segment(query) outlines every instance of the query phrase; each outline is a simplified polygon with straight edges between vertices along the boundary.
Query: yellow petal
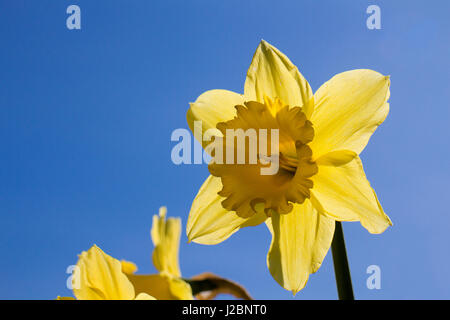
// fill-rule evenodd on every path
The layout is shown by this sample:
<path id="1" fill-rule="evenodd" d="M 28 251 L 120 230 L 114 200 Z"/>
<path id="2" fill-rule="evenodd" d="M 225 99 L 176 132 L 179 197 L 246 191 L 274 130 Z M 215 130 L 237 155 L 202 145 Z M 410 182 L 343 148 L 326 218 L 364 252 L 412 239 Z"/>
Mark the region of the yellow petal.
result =
<path id="1" fill-rule="evenodd" d="M 145 293 L 153 297 L 158 300 L 193 300 L 192 291 L 190 285 L 181 279 L 162 273 L 163 274 L 143 275 L 138 275 L 132 274 L 127 276 L 139 294 Z"/>
<path id="2" fill-rule="evenodd" d="M 273 212 L 271 219 L 267 220 L 267 224 L 272 233 L 272 240 L 267 259 L 268 267 L 274 279 L 282 286 L 286 289 L 291 291 L 295 294 L 305 286 L 310 274 L 316 272 L 319 268 L 331 244 L 334 232 L 335 221 L 317 212 L 308 199 L 302 205 L 294 204 L 294 210 L 288 214 L 280 214 Z"/>
<path id="3" fill-rule="evenodd" d="M 145 293 L 141 293 L 136 296 L 135 300 L 156 300 L 155 298 Z"/>
<path id="4" fill-rule="evenodd" d="M 179 278 L 181 275 L 178 258 L 180 237 L 181 233 L 181 220 L 178 218 L 168 218 L 166 221 L 166 208 L 161 206 L 159 216 L 154 214 L 151 232 L 152 241 L 155 247 L 152 255 L 153 263 L 156 269 L 161 272 L 166 272 L 171 275 Z"/>
<path id="5" fill-rule="evenodd" d="M 126 274 L 131 274 L 135 273 L 138 269 L 138 267 L 132 262 L 124 260 L 121 260 L 122 272 L 124 272 Z"/>
<path id="6" fill-rule="evenodd" d="M 122 267 L 120 261 L 106 254 L 98 247 L 95 245 L 86 252 L 82 252 L 77 263 L 77 268 L 74 269 L 73 277 L 80 280 L 80 287 L 73 289 L 75 295 L 78 300 L 130 300 L 135 298 L 135 294 L 133 286 L 126 276 L 122 271 Z"/>
<path id="7" fill-rule="evenodd" d="M 225 240 L 241 228 L 248 226 L 254 226 L 263 222 L 268 217 L 262 212 L 258 213 L 250 218 L 244 218 L 240 217 L 233 211 L 228 211 L 222 207 L 221 202 L 225 199 L 217 194 L 222 188 L 221 178 L 209 176 L 200 189 L 193 202 L 187 224 L 187 233 L 189 241 L 193 241 L 197 243 L 206 244 L 216 244 Z"/>
<path id="8" fill-rule="evenodd" d="M 247 73 L 244 90 L 244 95 L 247 101 L 251 100 L 264 103 L 264 97 L 275 98 L 279 98 L 291 107 L 297 106 L 302 107 L 305 114 L 309 117 L 312 111 L 313 105 L 313 96 L 312 91 L 308 83 L 300 73 L 295 65 L 282 53 L 277 48 L 262 40 L 257 48 Z"/>
<path id="9" fill-rule="evenodd" d="M 316 201 L 315 206 L 320 208 L 321 211 L 336 220 L 343 221 L 360 221 L 363 226 L 371 233 L 382 233 L 386 228 L 392 224 L 389 218 L 384 212 L 379 202 L 375 193 L 365 175 L 361 161 L 359 157 L 355 157 L 353 160 L 344 165 L 336 167 L 332 166 L 319 166 L 319 173 L 312 177 L 314 184 L 312 191 L 313 201 Z"/>
<path id="10" fill-rule="evenodd" d="M 314 96 L 315 106 L 311 118 L 315 131 L 315 138 L 310 144 L 316 159 L 326 153 L 338 150 L 349 150 L 359 154 L 367 144 L 373 132 L 384 120 L 388 114 L 389 108 L 387 101 L 389 97 L 389 89 L 390 81 L 388 77 L 371 70 L 352 70 L 337 75 L 320 87 Z"/>
<path id="11" fill-rule="evenodd" d="M 214 89 L 205 92 L 199 96 L 195 102 L 190 104 L 190 107 L 187 113 L 187 122 L 192 132 L 194 132 L 194 121 L 201 121 L 202 131 L 201 129 L 202 136 L 205 135 L 205 131 L 211 129 L 215 129 L 217 123 L 227 121 L 233 119 L 236 114 L 235 106 L 244 104 L 244 99 L 242 95 L 231 91 L 218 89 Z M 210 143 L 210 141 L 200 141 L 202 137 L 195 135 L 195 137 L 204 147 Z"/>

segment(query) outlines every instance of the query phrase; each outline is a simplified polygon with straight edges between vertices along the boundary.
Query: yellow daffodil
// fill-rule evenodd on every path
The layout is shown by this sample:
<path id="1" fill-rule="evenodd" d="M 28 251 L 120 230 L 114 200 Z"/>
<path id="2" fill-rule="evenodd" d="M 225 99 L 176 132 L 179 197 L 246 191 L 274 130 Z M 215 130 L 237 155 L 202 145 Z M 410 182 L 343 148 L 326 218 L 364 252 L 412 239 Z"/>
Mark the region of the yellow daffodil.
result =
<path id="1" fill-rule="evenodd" d="M 216 244 L 226 239 L 241 228 L 258 225 L 265 221 L 272 234 L 272 241 L 267 259 L 268 267 L 275 280 L 286 289 L 296 293 L 304 287 L 310 274 L 318 270 L 331 244 L 336 221 L 359 221 L 370 233 L 381 233 L 392 223 L 383 210 L 365 175 L 359 155 L 375 130 L 384 120 L 388 114 L 389 78 L 371 70 L 353 70 L 336 75 L 322 86 L 313 95 L 310 85 L 287 57 L 268 43 L 262 40 L 255 53 L 245 80 L 244 95 L 225 90 L 211 90 L 202 94 L 190 106 L 186 117 L 192 132 L 200 120 L 204 135 L 208 129 L 218 129 L 215 137 L 225 137 L 227 129 L 279 129 L 279 171 L 273 175 L 260 175 L 261 164 L 235 164 L 209 163 L 210 175 L 203 184 L 193 202 L 187 225 L 187 233 L 190 241 L 205 244 Z M 201 143 L 207 151 L 207 142 L 202 139 Z"/>
<path id="2" fill-rule="evenodd" d="M 151 233 L 152 239 L 155 247 L 153 253 L 153 262 L 159 274 L 142 275 L 136 274 L 137 267 L 134 263 L 124 260 L 120 261 L 108 255 L 95 245 L 86 252 L 82 252 L 72 276 L 74 283 L 73 293 L 78 300 L 142 300 L 146 299 L 171 300 L 175 299 L 188 300 L 193 299 L 192 291 L 190 285 L 180 278 L 180 273 L 178 263 L 178 252 L 181 229 L 181 222 L 179 218 L 173 218 L 165 219 L 166 207 L 161 207 L 159 216 L 154 215 Z M 58 297 L 59 300 L 72 299 L 65 297 Z"/>

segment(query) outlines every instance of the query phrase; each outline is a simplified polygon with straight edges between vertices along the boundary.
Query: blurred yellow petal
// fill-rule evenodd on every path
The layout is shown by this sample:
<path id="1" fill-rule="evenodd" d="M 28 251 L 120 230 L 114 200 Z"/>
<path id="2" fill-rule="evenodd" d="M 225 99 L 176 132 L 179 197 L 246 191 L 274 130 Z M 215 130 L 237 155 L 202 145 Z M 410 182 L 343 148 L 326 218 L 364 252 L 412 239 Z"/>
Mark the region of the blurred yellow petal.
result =
<path id="1" fill-rule="evenodd" d="M 135 292 L 133 286 L 126 276 L 122 271 L 122 266 L 120 261 L 106 254 L 98 247 L 95 245 L 87 251 L 82 252 L 77 263 L 77 268 L 74 269 L 73 277 L 80 280 L 80 285 L 78 289 L 74 287 L 73 292 L 78 300 L 131 300 L 135 298 Z"/>
<path id="2" fill-rule="evenodd" d="M 187 113 L 187 122 L 192 132 L 194 133 L 194 121 L 201 121 L 202 131 L 200 131 L 204 137 L 206 129 L 215 129 L 217 123 L 227 121 L 233 119 L 236 114 L 235 106 L 244 104 L 244 99 L 242 95 L 231 91 L 218 89 L 214 89 L 205 92 L 199 96 L 195 102 L 190 104 L 190 107 Z M 204 147 L 210 143 L 210 141 L 199 141 Z M 198 141 L 203 137 L 195 136 Z"/>
<path id="3" fill-rule="evenodd" d="M 138 267 L 132 262 L 124 260 L 121 260 L 122 272 L 126 273 L 127 274 L 131 274 L 135 273 L 138 269 Z"/>
<path id="4" fill-rule="evenodd" d="M 166 213 L 167 209 L 161 206 L 159 216 L 154 214 L 151 232 L 152 241 L 155 247 L 152 255 L 153 263 L 156 269 L 161 272 L 165 272 L 176 277 L 180 277 L 181 275 L 178 258 L 180 237 L 181 233 L 181 222 L 180 218 L 168 218 L 166 221 Z"/>
<path id="5" fill-rule="evenodd" d="M 379 202 L 375 193 L 365 175 L 360 158 L 356 156 L 353 160 L 341 166 L 319 166 L 319 173 L 312 177 L 314 184 L 312 191 L 313 199 L 318 201 L 314 204 L 321 211 L 336 220 L 341 221 L 360 221 L 363 226 L 371 233 L 382 233 L 386 228 L 392 224 L 389 218 L 384 212 Z"/>
<path id="6" fill-rule="evenodd" d="M 244 96 L 247 101 L 255 101 L 263 103 L 266 96 L 272 99 L 278 98 L 291 107 L 303 107 L 304 113 L 309 117 L 311 115 L 313 106 L 313 95 L 310 86 L 306 80 L 300 73 L 295 65 L 282 53 L 277 48 L 262 40 L 257 48 L 247 73 L 244 89 Z"/>
<path id="7" fill-rule="evenodd" d="M 274 279 L 284 288 L 291 291 L 295 294 L 305 286 L 310 274 L 316 272 L 319 268 L 331 245 L 334 232 L 335 221 L 317 212 L 309 200 L 307 200 L 302 204 L 295 204 L 293 210 L 287 214 L 280 214 L 273 212 L 271 219 L 267 220 L 267 224 L 272 234 L 272 240 L 267 259 L 268 268 Z"/>
<path id="8" fill-rule="evenodd" d="M 59 296 L 55 299 L 58 300 L 77 300 L 73 297 L 63 297 Z"/>
<path id="9" fill-rule="evenodd" d="M 156 300 L 155 298 L 145 293 L 141 293 L 136 296 L 135 300 Z"/>
<path id="10" fill-rule="evenodd" d="M 311 118 L 315 131 L 315 138 L 310 144 L 315 159 L 329 152 L 339 150 L 349 150 L 359 154 L 367 144 L 373 132 L 384 120 L 388 114 L 389 108 L 387 101 L 389 97 L 389 89 L 390 81 L 388 77 L 371 70 L 352 70 L 337 75 L 320 87 L 314 96 L 315 106 Z"/>
<path id="11" fill-rule="evenodd" d="M 265 213 L 261 212 L 256 214 L 250 218 L 243 218 L 238 216 L 235 212 L 224 209 L 221 203 L 225 198 L 218 195 L 218 193 L 222 188 L 221 178 L 209 176 L 203 184 L 193 202 L 187 224 L 187 233 L 189 241 L 193 241 L 197 243 L 206 244 L 216 244 L 225 240 L 241 228 L 248 226 L 254 226 L 264 222 L 267 217 Z"/>
<path id="12" fill-rule="evenodd" d="M 192 291 L 190 285 L 181 279 L 180 278 L 176 278 L 166 274 L 140 275 L 131 274 L 127 276 L 134 286 L 136 292 L 148 294 L 158 300 L 193 300 Z"/>

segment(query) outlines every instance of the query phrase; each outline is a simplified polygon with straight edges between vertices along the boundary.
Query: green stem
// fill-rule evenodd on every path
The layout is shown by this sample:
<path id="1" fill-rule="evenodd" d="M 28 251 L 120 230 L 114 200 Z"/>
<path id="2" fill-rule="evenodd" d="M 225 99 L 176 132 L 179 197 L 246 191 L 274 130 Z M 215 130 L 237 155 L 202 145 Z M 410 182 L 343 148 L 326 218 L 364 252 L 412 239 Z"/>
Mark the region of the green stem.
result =
<path id="1" fill-rule="evenodd" d="M 337 288 L 339 300 L 354 300 L 354 297 L 350 272 L 349 267 L 346 251 L 344 238 L 342 226 L 341 222 L 336 221 L 335 231 L 332 243 L 332 252 L 335 274 Z"/>

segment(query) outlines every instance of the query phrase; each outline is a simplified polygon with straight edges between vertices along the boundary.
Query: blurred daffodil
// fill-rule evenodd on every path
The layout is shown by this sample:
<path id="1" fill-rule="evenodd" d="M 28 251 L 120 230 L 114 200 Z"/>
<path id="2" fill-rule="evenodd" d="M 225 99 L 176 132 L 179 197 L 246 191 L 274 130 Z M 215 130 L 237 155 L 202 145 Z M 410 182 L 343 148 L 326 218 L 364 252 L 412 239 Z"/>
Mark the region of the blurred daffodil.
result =
<path id="1" fill-rule="evenodd" d="M 383 210 L 365 175 L 359 155 L 375 130 L 384 120 L 388 114 L 389 78 L 371 70 L 353 70 L 338 74 L 323 85 L 313 94 L 310 85 L 287 57 L 268 43 L 262 40 L 255 53 L 245 80 L 244 95 L 225 90 L 213 90 L 202 93 L 190 107 L 186 116 L 192 132 L 201 120 L 203 134 L 209 129 L 218 129 L 215 137 L 225 137 L 228 129 L 279 129 L 279 171 L 273 175 L 260 175 L 262 164 L 233 164 L 209 163 L 210 175 L 203 184 L 193 202 L 187 225 L 187 233 L 190 241 L 205 244 L 218 244 L 243 227 L 258 225 L 265 221 L 272 234 L 272 241 L 267 259 L 268 267 L 275 280 L 286 289 L 296 293 L 304 287 L 310 274 L 318 270 L 331 244 L 336 221 L 359 221 L 370 233 L 381 233 L 392 223 Z M 206 141 L 200 141 L 208 151 Z"/>
<path id="2" fill-rule="evenodd" d="M 72 275 L 72 281 L 74 296 L 79 300 L 192 300 L 195 296 L 199 299 L 212 299 L 219 294 L 229 294 L 242 299 L 252 299 L 247 291 L 239 284 L 211 273 L 202 273 L 188 280 L 182 279 L 178 260 L 181 229 L 181 218 L 166 218 L 167 207 L 161 207 L 158 215 L 154 215 L 151 231 L 151 236 L 154 247 L 152 255 L 153 264 L 159 273 L 147 275 L 136 274 L 138 267 L 132 262 L 124 260 L 119 261 L 105 253 L 95 245 L 86 252 L 82 252 Z M 58 297 L 57 300 L 69 300 L 75 298 L 69 297 Z"/>

